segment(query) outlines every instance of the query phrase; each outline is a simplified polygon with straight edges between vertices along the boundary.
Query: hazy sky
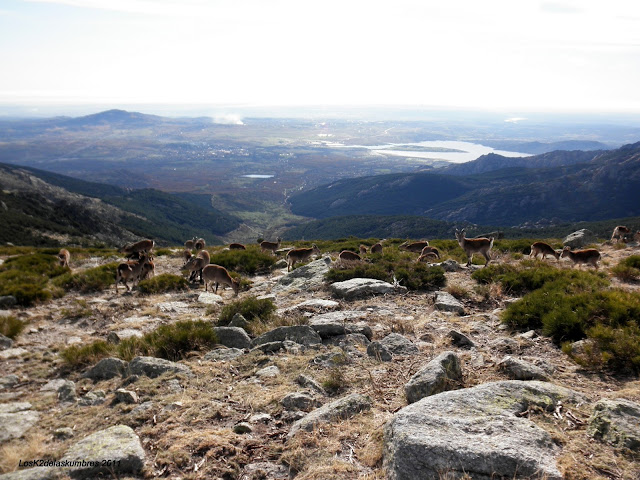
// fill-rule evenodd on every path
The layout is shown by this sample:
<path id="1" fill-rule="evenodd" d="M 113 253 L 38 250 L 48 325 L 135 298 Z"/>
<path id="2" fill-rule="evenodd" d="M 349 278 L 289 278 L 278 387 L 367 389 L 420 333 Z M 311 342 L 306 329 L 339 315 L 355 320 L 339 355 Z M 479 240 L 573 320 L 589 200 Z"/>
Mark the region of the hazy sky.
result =
<path id="1" fill-rule="evenodd" d="M 44 0 L 40 1 L 0 0 L 0 103 L 37 103 L 47 101 L 105 103 L 199 103 L 261 105 L 336 105 L 393 104 L 500 109 L 640 111 L 640 3 L 636 0 L 570 0 L 548 1 L 508 0 Z"/>

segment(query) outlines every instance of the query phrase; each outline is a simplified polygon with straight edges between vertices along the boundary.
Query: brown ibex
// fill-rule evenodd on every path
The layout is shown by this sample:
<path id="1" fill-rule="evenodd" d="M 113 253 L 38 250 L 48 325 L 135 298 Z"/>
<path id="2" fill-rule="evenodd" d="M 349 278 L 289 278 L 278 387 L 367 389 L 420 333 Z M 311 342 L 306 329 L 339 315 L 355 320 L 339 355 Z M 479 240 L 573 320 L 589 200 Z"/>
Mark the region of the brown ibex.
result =
<path id="1" fill-rule="evenodd" d="M 416 253 L 421 253 L 422 249 L 426 246 L 430 246 L 428 241 L 420 241 L 409 243 L 411 242 L 407 241 L 405 242 L 399 246 L 399 250 L 400 249 Z"/>
<path id="2" fill-rule="evenodd" d="M 263 252 L 270 251 L 275 255 L 276 255 L 276 251 L 280 248 L 281 242 L 281 238 L 277 236 L 277 243 L 272 242 L 268 241 L 262 241 L 260 244 L 261 249 Z"/>
<path id="3" fill-rule="evenodd" d="M 370 253 L 373 254 L 382 254 L 383 250 L 383 247 L 381 242 L 379 242 L 375 244 L 370 248 Z"/>
<path id="4" fill-rule="evenodd" d="M 540 254 L 542 254 L 542 259 L 546 259 L 546 255 L 550 255 L 554 256 L 558 261 L 560 257 L 560 253 L 553 249 L 552 246 L 544 242 L 536 242 L 531 245 L 531 251 L 529 256 L 535 258 Z"/>
<path id="5" fill-rule="evenodd" d="M 302 262 L 306 261 L 314 254 L 320 255 L 321 253 L 319 249 L 315 243 L 313 243 L 311 248 L 301 248 L 293 249 L 288 252 L 286 256 L 287 260 L 287 267 L 289 272 L 293 268 L 296 262 Z"/>
<path id="6" fill-rule="evenodd" d="M 140 254 L 149 254 L 153 249 L 155 245 L 154 240 L 147 239 L 149 240 L 144 240 L 134 243 L 125 245 L 118 251 L 128 257 L 132 257 L 136 256 L 140 259 Z"/>
<path id="7" fill-rule="evenodd" d="M 194 243 L 194 247 L 197 252 L 202 250 L 205 248 L 206 244 L 205 240 L 202 238 L 198 238 Z"/>
<path id="8" fill-rule="evenodd" d="M 127 283 L 128 280 L 132 280 L 132 283 L 135 284 L 139 281 L 145 265 L 152 260 L 152 258 L 143 253 L 140 257 L 139 261 L 130 263 L 128 262 L 119 264 L 116 271 L 115 286 L 116 294 L 118 291 L 118 285 L 121 281 L 127 289 L 127 292 L 131 290 Z"/>
<path id="9" fill-rule="evenodd" d="M 439 259 L 440 257 L 438 249 L 435 247 L 429 246 L 425 246 L 420 253 L 420 255 L 417 260 L 419 262 L 423 260 L 423 259 L 432 258 Z"/>
<path id="10" fill-rule="evenodd" d="M 359 247 L 359 251 L 361 256 L 367 254 L 368 250 L 368 247 L 362 244 Z"/>
<path id="11" fill-rule="evenodd" d="M 59 260 L 60 264 L 60 266 L 65 267 L 69 267 L 70 256 L 70 252 L 66 249 L 62 248 L 64 249 L 61 249 L 57 256 Z"/>
<path id="12" fill-rule="evenodd" d="M 202 276 L 202 271 L 204 267 L 210 264 L 210 256 L 208 250 L 200 250 L 196 256 L 192 256 L 188 262 L 184 265 L 183 269 L 189 271 L 189 281 L 194 282 L 198 273 L 200 276 L 200 283 L 204 282 L 203 281 Z"/>
<path id="13" fill-rule="evenodd" d="M 631 230 L 625 226 L 616 226 L 613 232 L 611 239 L 612 244 L 615 238 L 616 242 L 617 244 L 621 241 L 625 242 L 627 238 L 627 237 L 631 235 Z"/>
<path id="14" fill-rule="evenodd" d="M 485 267 L 488 265 L 491 259 L 489 253 L 493 245 L 494 237 L 486 238 L 469 239 L 465 238 L 465 229 L 459 230 L 456 229 L 455 234 L 457 240 L 459 244 L 464 251 L 468 258 L 467 267 L 471 265 L 473 254 L 478 253 L 484 256 L 486 260 Z"/>
<path id="15" fill-rule="evenodd" d="M 231 277 L 226 268 L 215 264 L 209 264 L 202 269 L 202 276 L 205 286 L 205 291 L 208 291 L 208 287 L 211 283 L 215 285 L 215 292 L 212 286 L 212 292 L 217 293 L 218 287 L 221 284 L 230 286 L 236 295 L 238 295 L 240 285 L 239 281 Z"/>
<path id="16" fill-rule="evenodd" d="M 232 250 L 246 250 L 246 246 L 242 244 L 238 243 L 232 243 L 229 245 L 229 249 Z"/>
<path id="17" fill-rule="evenodd" d="M 597 262 L 601 260 L 601 255 L 599 251 L 595 249 L 586 249 L 582 250 L 572 251 L 569 246 L 565 246 L 560 256 L 562 258 L 569 258 L 573 263 L 572 267 L 576 265 L 583 264 L 592 265 L 597 271 L 598 267 L 598 263 Z"/>
<path id="18" fill-rule="evenodd" d="M 184 245 L 186 250 L 188 250 L 190 251 L 194 249 L 194 245 L 197 239 L 195 238 L 197 237 L 193 237 L 193 239 L 189 240 L 186 241 Z"/>
<path id="19" fill-rule="evenodd" d="M 361 261 L 362 259 L 359 255 L 351 251 L 347 250 L 342 250 L 338 256 L 338 260 L 341 262 L 350 262 Z"/>

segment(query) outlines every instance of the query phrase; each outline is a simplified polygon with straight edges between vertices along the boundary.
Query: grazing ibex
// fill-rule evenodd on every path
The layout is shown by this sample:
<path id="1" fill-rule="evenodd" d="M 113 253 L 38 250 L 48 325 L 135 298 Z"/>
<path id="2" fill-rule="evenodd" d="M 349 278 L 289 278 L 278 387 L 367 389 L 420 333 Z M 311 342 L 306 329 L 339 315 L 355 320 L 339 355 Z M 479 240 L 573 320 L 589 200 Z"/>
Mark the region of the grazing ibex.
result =
<path id="1" fill-rule="evenodd" d="M 57 256 L 59 260 L 60 264 L 60 266 L 65 267 L 69 267 L 70 256 L 70 252 L 66 249 L 61 249 Z"/>
<path id="2" fill-rule="evenodd" d="M 429 255 L 433 258 L 435 258 L 439 259 L 440 257 L 438 249 L 435 247 L 429 246 L 425 246 L 420 253 L 420 256 L 418 257 L 418 261 L 421 261 L 421 257 Z"/>
<path id="3" fill-rule="evenodd" d="M 149 261 L 143 265 L 142 270 L 139 277 L 139 281 L 154 277 L 155 275 L 155 265 L 153 261 Z"/>
<path id="4" fill-rule="evenodd" d="M 486 260 L 485 267 L 488 265 L 491 259 L 489 253 L 493 245 L 494 237 L 486 238 L 469 239 L 465 238 L 465 229 L 459 230 L 456 229 L 455 234 L 457 241 L 464 251 L 468 258 L 467 267 L 471 265 L 473 253 L 478 253 L 484 256 Z"/>
<path id="5" fill-rule="evenodd" d="M 202 276 L 202 271 L 204 267 L 210 264 L 210 256 L 208 250 L 200 250 L 196 256 L 192 256 L 188 262 L 184 265 L 183 269 L 189 271 L 189 281 L 191 282 L 195 281 L 197 275 L 200 274 L 200 284 L 203 281 Z"/>
<path id="6" fill-rule="evenodd" d="M 121 281 L 127 289 L 127 292 L 131 290 L 127 283 L 128 280 L 132 280 L 133 285 L 140 280 L 141 275 L 146 264 L 150 262 L 153 259 L 145 254 L 141 254 L 139 261 L 131 263 L 123 263 L 119 264 L 116 271 L 115 284 L 116 294 L 118 291 L 118 285 Z"/>
<path id="7" fill-rule="evenodd" d="M 546 255 L 550 255 L 554 256 L 558 261 L 560 257 L 560 253 L 553 249 L 552 246 L 544 242 L 536 242 L 531 245 L 531 251 L 529 256 L 535 258 L 540 254 L 542 254 L 542 259 L 546 259 Z"/>
<path id="8" fill-rule="evenodd" d="M 416 262 L 430 261 L 431 260 L 439 259 L 439 257 L 437 253 L 432 251 L 427 251 L 426 253 L 422 253 L 417 259 Z"/>
<path id="9" fill-rule="evenodd" d="M 205 248 L 206 244 L 205 240 L 202 238 L 198 238 L 194 243 L 194 247 L 197 252 L 202 250 Z"/>
<path id="10" fill-rule="evenodd" d="M 185 249 L 184 251 L 183 249 L 182 256 L 183 257 L 185 264 L 184 262 L 183 268 L 189 261 L 193 256 L 191 251 L 187 249 Z"/>
<path id="11" fill-rule="evenodd" d="M 194 249 L 194 245 L 197 239 L 196 237 L 192 237 L 194 238 L 190 240 L 187 240 L 184 245 L 185 249 L 190 251 Z"/>
<path id="12" fill-rule="evenodd" d="M 134 243 L 125 245 L 118 251 L 128 257 L 132 257 L 136 256 L 140 259 L 140 254 L 148 254 L 154 249 L 155 244 L 154 240 L 144 240 Z"/>
<path id="13" fill-rule="evenodd" d="M 302 262 L 306 261 L 314 254 L 320 255 L 321 253 L 319 249 L 315 243 L 313 243 L 311 248 L 299 248 L 290 250 L 286 255 L 288 272 L 293 268 L 296 262 Z"/>
<path id="14" fill-rule="evenodd" d="M 277 243 L 266 241 L 262 241 L 260 244 L 261 249 L 264 253 L 266 251 L 270 251 L 275 255 L 276 255 L 276 251 L 280 248 L 281 242 L 281 238 L 277 236 Z"/>
<path id="15" fill-rule="evenodd" d="M 430 246 L 428 241 L 420 241 L 409 243 L 411 242 L 407 241 L 405 242 L 399 246 L 399 250 L 400 249 L 416 253 L 421 253 L 422 249 L 426 246 Z"/>
<path id="16" fill-rule="evenodd" d="M 360 255 L 364 255 L 367 254 L 368 250 L 368 247 L 362 244 L 359 247 L 359 249 Z"/>
<path id="17" fill-rule="evenodd" d="M 348 262 L 361 261 L 362 259 L 359 255 L 351 251 L 347 250 L 342 250 L 338 256 L 338 260 L 342 262 Z"/>
<path id="18" fill-rule="evenodd" d="M 569 246 L 565 246 L 560 256 L 562 258 L 569 258 L 573 263 L 572 267 L 578 264 L 585 264 L 594 266 L 595 269 L 598 270 L 598 266 L 597 262 L 601 260 L 601 255 L 599 251 L 595 249 L 586 249 L 582 250 L 572 251 Z"/>
<path id="19" fill-rule="evenodd" d="M 625 242 L 628 236 L 632 235 L 631 234 L 631 230 L 625 226 L 616 226 L 614 230 L 611 239 L 612 244 L 615 238 L 616 242 L 617 243 L 621 241 Z"/>
<path id="20" fill-rule="evenodd" d="M 202 276 L 205 286 L 205 291 L 208 291 L 208 284 L 215 284 L 215 292 L 212 285 L 212 292 L 217 293 L 218 286 L 221 284 L 230 286 L 234 291 L 235 295 L 238 295 L 240 285 L 239 281 L 231 277 L 226 268 L 215 264 L 209 264 L 202 269 Z"/>
<path id="21" fill-rule="evenodd" d="M 232 250 L 246 250 L 246 246 L 242 244 L 238 243 L 232 243 L 229 245 L 229 249 Z"/>

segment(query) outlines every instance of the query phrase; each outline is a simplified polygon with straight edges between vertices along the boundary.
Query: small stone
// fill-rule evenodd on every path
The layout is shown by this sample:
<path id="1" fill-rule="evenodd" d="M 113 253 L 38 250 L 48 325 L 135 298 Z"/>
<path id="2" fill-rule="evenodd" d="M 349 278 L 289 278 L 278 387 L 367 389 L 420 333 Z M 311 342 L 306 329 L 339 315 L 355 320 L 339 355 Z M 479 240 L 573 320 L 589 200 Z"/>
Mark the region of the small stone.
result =
<path id="1" fill-rule="evenodd" d="M 121 340 L 117 333 L 115 332 L 110 332 L 107 336 L 106 342 L 113 344 L 119 344 Z"/>
<path id="2" fill-rule="evenodd" d="M 462 348 L 471 348 L 475 347 L 475 343 L 471 340 L 465 335 L 455 330 L 451 330 L 448 335 L 451 339 L 452 345 Z"/>
<path id="3" fill-rule="evenodd" d="M 436 294 L 434 305 L 435 308 L 441 311 L 451 312 L 463 315 L 465 312 L 464 306 L 452 295 L 447 292 L 443 291 L 437 291 Z"/>
<path id="4" fill-rule="evenodd" d="M 229 324 L 230 327 L 236 327 L 241 328 L 246 330 L 249 327 L 250 323 L 246 320 L 244 316 L 239 313 L 236 313 L 232 318 L 231 322 Z"/>
<path id="5" fill-rule="evenodd" d="M 112 358 L 105 358 L 101 360 L 83 375 L 85 378 L 89 378 L 95 381 L 109 379 L 123 375 L 127 368 L 128 363 L 120 359 L 111 357 Z"/>
<path id="6" fill-rule="evenodd" d="M 380 361 L 391 361 L 394 355 L 384 346 L 378 341 L 374 341 L 369 344 L 367 348 L 367 353 L 369 356 L 379 360 Z"/>
<path id="7" fill-rule="evenodd" d="M 278 376 L 280 373 L 280 371 L 278 367 L 274 365 L 272 365 L 259 370 L 254 375 L 260 378 L 269 378 Z"/>
<path id="8" fill-rule="evenodd" d="M 18 384 L 19 382 L 19 378 L 16 374 L 12 374 L 2 377 L 0 377 L 0 389 L 7 389 L 12 387 Z"/>
<path id="9" fill-rule="evenodd" d="M 322 404 L 311 396 L 303 392 L 294 392 L 285 396 L 281 401 L 281 403 L 285 409 L 290 410 L 296 410 L 309 411 L 320 406 Z"/>
<path id="10" fill-rule="evenodd" d="M 0 349 L 2 349 L 2 350 L 11 348 L 13 344 L 13 340 L 12 339 L 1 334 L 0 335 Z"/>
<path id="11" fill-rule="evenodd" d="M 76 394 L 75 383 L 72 381 L 65 381 L 65 383 L 60 386 L 57 391 L 58 397 L 58 401 L 61 403 L 75 403 L 77 399 Z"/>
<path id="12" fill-rule="evenodd" d="M 105 395 L 104 391 L 100 390 L 95 391 L 87 393 L 78 400 L 78 405 L 83 406 L 93 406 L 101 404 L 105 402 Z"/>
<path id="13" fill-rule="evenodd" d="M 615 445 L 617 447 L 624 447 L 636 452 L 640 451 L 640 404 L 621 398 L 615 399 L 603 399 L 596 403 L 592 416 L 589 418 L 587 432 L 593 437 Z"/>
<path id="14" fill-rule="evenodd" d="M 73 430 L 69 427 L 65 427 L 54 430 L 53 437 L 60 440 L 64 440 L 70 438 L 71 438 L 75 435 L 74 434 Z"/>
<path id="15" fill-rule="evenodd" d="M 21 348 L 11 348 L 4 350 L 0 351 L 0 360 L 7 360 L 13 358 L 17 358 L 22 356 L 28 353 L 27 349 Z"/>
<path id="16" fill-rule="evenodd" d="M 526 361 L 509 356 L 505 356 L 498 364 L 498 368 L 507 374 L 511 378 L 517 380 L 548 380 L 548 376 L 543 369 Z"/>
<path id="17" fill-rule="evenodd" d="M 242 422 L 234 426 L 233 431 L 238 434 L 252 433 L 252 428 L 250 424 L 246 422 Z"/>
<path id="18" fill-rule="evenodd" d="M 312 378 L 304 374 L 300 374 L 295 380 L 297 384 L 303 387 L 312 389 L 319 393 L 324 395 L 324 390 L 318 382 Z"/>
<path id="19" fill-rule="evenodd" d="M 137 394 L 133 391 L 128 390 L 121 388 L 115 391 L 115 398 L 116 402 L 119 402 L 129 404 L 135 404 L 139 403 L 139 399 Z"/>
<path id="20" fill-rule="evenodd" d="M 207 353 L 204 357 L 204 360 L 213 361 L 229 361 L 243 355 L 244 351 L 238 348 L 220 348 Z"/>

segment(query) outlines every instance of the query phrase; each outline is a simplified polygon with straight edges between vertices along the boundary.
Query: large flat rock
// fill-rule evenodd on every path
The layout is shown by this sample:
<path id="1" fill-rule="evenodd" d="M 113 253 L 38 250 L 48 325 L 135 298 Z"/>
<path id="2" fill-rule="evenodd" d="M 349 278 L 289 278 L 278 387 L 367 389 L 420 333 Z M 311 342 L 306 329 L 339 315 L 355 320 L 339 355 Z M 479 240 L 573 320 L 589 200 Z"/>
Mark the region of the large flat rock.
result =
<path id="1" fill-rule="evenodd" d="M 529 420 L 516 415 L 532 406 L 539 406 L 551 411 L 559 400 L 565 404 L 585 401 L 584 397 L 570 390 L 543 382 L 502 381 L 490 383 L 467 389 L 445 392 L 425 398 L 402 409 L 386 424 L 384 435 L 384 460 L 389 480 L 411 480 L 440 479 L 445 473 L 455 479 L 466 474 L 475 480 L 486 480 L 500 478 L 537 478 L 549 480 L 561 480 L 562 476 L 557 467 L 556 460 L 559 448 L 548 433 Z"/>

